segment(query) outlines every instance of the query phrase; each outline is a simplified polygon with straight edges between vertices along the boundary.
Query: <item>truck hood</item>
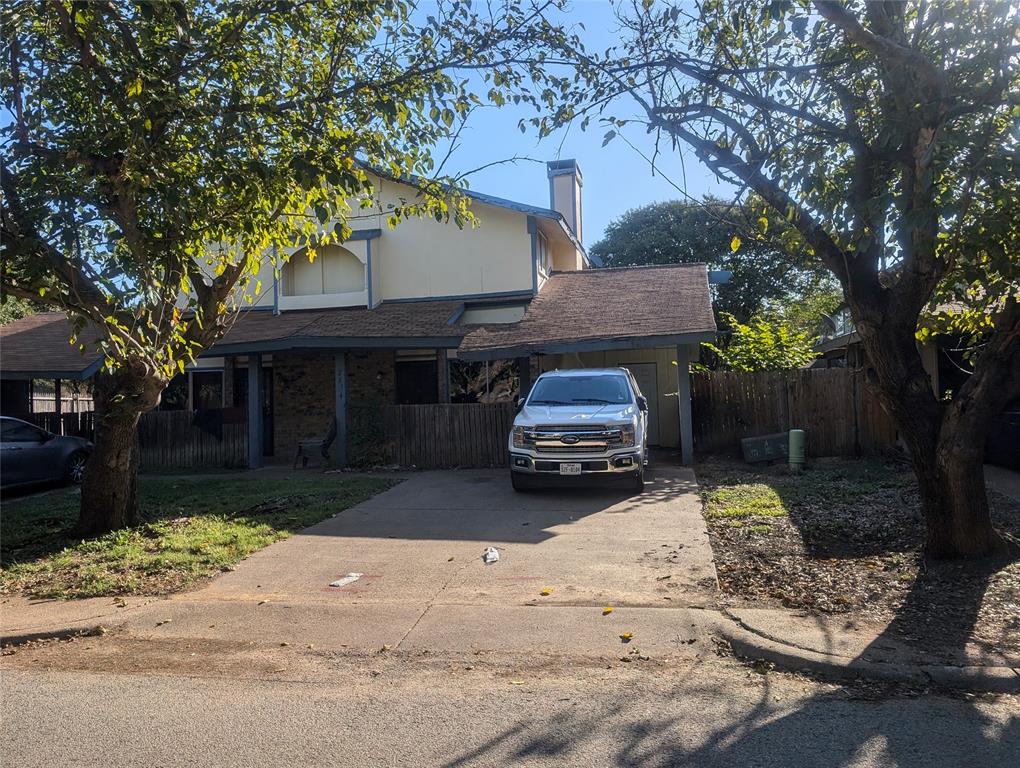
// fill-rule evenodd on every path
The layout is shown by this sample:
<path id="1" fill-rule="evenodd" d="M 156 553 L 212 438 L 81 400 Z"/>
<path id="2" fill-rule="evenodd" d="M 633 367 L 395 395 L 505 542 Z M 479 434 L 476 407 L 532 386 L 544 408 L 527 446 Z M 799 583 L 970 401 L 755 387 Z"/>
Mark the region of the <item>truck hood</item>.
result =
<path id="1" fill-rule="evenodd" d="M 533 426 L 540 425 L 572 425 L 629 423 L 638 412 L 637 406 L 633 404 L 618 405 L 612 404 L 602 405 L 552 406 L 542 405 L 526 406 L 519 412 L 514 421 L 515 425 Z"/>

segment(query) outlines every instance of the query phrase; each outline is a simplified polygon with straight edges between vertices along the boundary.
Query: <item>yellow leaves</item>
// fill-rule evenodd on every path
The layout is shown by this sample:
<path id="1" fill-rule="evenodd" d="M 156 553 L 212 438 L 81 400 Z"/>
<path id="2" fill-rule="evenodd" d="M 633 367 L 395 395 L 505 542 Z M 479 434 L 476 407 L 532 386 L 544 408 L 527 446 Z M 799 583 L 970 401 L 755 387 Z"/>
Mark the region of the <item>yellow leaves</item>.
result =
<path id="1" fill-rule="evenodd" d="M 614 609 L 610 606 L 606 606 L 602 612 L 603 617 L 612 613 Z"/>
<path id="2" fill-rule="evenodd" d="M 742 242 L 741 238 L 738 235 L 734 235 L 731 240 L 730 245 L 731 252 L 735 252 L 739 249 Z"/>
<path id="3" fill-rule="evenodd" d="M 127 91 L 127 95 L 130 99 L 141 95 L 143 88 L 143 83 L 141 77 L 136 77 L 135 80 L 128 84 Z"/>
<path id="4" fill-rule="evenodd" d="M 627 632 L 619 635 L 621 642 L 625 644 L 631 642 L 634 636 L 633 632 Z"/>
<path id="5" fill-rule="evenodd" d="M 151 130 L 152 128 L 152 123 L 151 119 L 147 118 L 146 118 L 143 124 L 145 129 L 147 130 Z"/>
<path id="6" fill-rule="evenodd" d="M 548 596 L 552 594 L 553 590 L 553 589 L 549 587 L 545 587 L 538 593 L 542 596 Z"/>

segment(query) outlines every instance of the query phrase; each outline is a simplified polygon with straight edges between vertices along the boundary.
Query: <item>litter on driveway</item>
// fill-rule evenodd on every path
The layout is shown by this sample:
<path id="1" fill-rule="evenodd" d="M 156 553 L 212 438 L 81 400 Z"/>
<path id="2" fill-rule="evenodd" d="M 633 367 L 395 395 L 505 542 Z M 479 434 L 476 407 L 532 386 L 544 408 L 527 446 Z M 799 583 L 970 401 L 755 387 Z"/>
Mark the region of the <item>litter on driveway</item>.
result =
<path id="1" fill-rule="evenodd" d="M 334 581 L 329 584 L 330 587 L 343 587 L 353 583 L 359 580 L 363 574 L 359 573 L 349 573 L 344 576 Z"/>
<path id="2" fill-rule="evenodd" d="M 484 551 L 482 558 L 485 564 L 489 565 L 498 562 L 500 559 L 500 555 L 498 549 L 490 546 Z"/>

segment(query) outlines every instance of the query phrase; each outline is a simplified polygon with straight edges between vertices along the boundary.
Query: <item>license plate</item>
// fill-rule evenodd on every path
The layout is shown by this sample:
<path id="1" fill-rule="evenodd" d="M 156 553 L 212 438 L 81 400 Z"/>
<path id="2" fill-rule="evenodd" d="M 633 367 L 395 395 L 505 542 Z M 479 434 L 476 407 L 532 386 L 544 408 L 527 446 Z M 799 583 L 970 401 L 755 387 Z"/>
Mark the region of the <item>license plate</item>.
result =
<path id="1" fill-rule="evenodd" d="M 581 463 L 561 463 L 559 466 L 559 474 L 564 475 L 581 475 Z"/>

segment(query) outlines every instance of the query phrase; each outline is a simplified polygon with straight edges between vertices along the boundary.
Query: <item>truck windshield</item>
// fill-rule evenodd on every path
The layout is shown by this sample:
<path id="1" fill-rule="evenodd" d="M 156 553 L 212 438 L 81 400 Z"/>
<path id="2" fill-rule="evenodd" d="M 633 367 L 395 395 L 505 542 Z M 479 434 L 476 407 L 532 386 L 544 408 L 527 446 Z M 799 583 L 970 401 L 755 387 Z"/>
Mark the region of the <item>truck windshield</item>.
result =
<path id="1" fill-rule="evenodd" d="M 535 385 L 527 402 L 531 405 L 617 404 L 631 403 L 633 399 L 630 387 L 626 378 L 622 376 L 604 375 L 590 376 L 572 375 L 541 378 Z"/>

